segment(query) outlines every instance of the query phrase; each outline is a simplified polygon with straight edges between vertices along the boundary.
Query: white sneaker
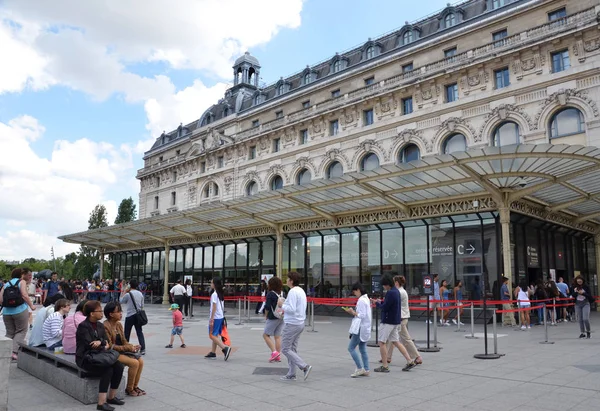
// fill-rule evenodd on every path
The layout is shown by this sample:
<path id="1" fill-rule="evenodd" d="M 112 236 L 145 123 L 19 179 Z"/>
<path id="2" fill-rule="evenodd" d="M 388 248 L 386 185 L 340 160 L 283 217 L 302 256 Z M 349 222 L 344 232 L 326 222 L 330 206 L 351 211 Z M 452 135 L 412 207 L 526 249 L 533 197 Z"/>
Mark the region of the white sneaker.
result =
<path id="1" fill-rule="evenodd" d="M 452 321 L 452 323 L 456 325 L 457 323 L 458 322 L 454 319 L 450 320 Z"/>
<path id="2" fill-rule="evenodd" d="M 365 370 L 361 368 L 362 369 L 356 369 L 354 373 L 351 374 L 351 378 L 356 378 L 361 376 L 365 374 Z"/>
<path id="3" fill-rule="evenodd" d="M 444 324 L 443 322 L 443 326 L 450 326 L 450 323 L 449 322 L 445 322 Z"/>
<path id="4" fill-rule="evenodd" d="M 432 324 L 432 321 L 430 320 L 426 320 L 425 323 L 428 324 Z"/>
<path id="5" fill-rule="evenodd" d="M 460 322 L 458 323 L 461 325 L 466 325 L 464 323 Z"/>
<path id="6" fill-rule="evenodd" d="M 529 326 L 528 324 L 527 329 L 531 329 L 532 328 L 530 324 Z"/>
<path id="7" fill-rule="evenodd" d="M 521 328 L 521 330 L 526 330 L 526 326 L 524 325 L 522 325 Z"/>

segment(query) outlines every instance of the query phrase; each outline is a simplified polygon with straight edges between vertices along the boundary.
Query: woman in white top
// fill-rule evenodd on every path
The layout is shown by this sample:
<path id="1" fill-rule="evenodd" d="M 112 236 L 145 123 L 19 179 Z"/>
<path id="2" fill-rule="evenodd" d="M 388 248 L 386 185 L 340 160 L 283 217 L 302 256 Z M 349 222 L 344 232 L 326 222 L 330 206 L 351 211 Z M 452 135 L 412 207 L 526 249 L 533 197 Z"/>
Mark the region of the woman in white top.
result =
<path id="1" fill-rule="evenodd" d="M 231 348 L 223 343 L 221 336 L 224 323 L 224 293 L 221 277 L 214 277 L 211 283 L 211 287 L 213 290 L 210 299 L 209 328 L 209 336 L 212 342 L 212 350 L 204 357 L 208 359 L 215 359 L 217 345 L 222 351 L 224 356 L 224 360 L 227 361 L 231 352 Z"/>
<path id="2" fill-rule="evenodd" d="M 299 286 L 301 277 L 299 273 L 293 271 L 288 273 L 287 284 L 290 289 L 288 293 L 287 299 L 279 298 L 278 306 L 282 307 L 284 316 L 284 328 L 282 334 L 282 345 L 281 352 L 287 358 L 289 369 L 287 374 L 280 379 L 284 380 L 296 380 L 296 367 L 300 368 L 304 374 L 304 380 L 307 379 L 312 369 L 297 353 L 298 342 L 301 334 L 304 330 L 305 322 L 307 301 L 305 291 Z"/>
<path id="3" fill-rule="evenodd" d="M 353 378 L 370 375 L 369 363 L 366 346 L 371 336 L 371 332 L 372 312 L 369 298 L 361 283 L 357 282 L 352 287 L 351 291 L 354 296 L 358 297 L 356 309 L 348 308 L 344 307 L 345 311 L 353 316 L 350 332 L 350 341 L 348 347 L 349 352 L 356 365 L 356 371 L 350 375 Z M 357 346 L 359 347 L 360 357 L 356 351 Z"/>
<path id="4" fill-rule="evenodd" d="M 529 298 L 528 293 L 526 286 L 517 286 L 514 291 L 514 293 L 517 299 L 519 308 L 529 308 L 531 305 Z M 521 327 L 522 330 L 531 329 L 530 320 L 530 310 L 523 310 L 525 311 L 520 311 Z"/>

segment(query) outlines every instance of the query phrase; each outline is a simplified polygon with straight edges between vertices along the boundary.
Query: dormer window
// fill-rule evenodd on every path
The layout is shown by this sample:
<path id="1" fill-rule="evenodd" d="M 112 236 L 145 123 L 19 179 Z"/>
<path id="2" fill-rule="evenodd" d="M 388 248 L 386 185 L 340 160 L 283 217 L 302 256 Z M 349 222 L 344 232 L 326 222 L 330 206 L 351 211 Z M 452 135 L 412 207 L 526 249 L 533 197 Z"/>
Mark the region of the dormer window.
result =
<path id="1" fill-rule="evenodd" d="M 444 22 L 445 22 L 445 27 L 448 28 L 453 27 L 456 23 L 456 17 L 454 13 L 449 13 L 451 14 L 446 15 Z"/>
<path id="2" fill-rule="evenodd" d="M 459 7 L 449 6 L 442 11 L 438 18 L 440 22 L 440 29 L 447 29 L 455 26 L 460 23 L 463 19 L 463 15 L 464 11 Z"/>
<path id="3" fill-rule="evenodd" d="M 280 84 L 277 89 L 277 94 L 280 95 L 284 94 L 285 90 L 284 84 Z"/>
<path id="4" fill-rule="evenodd" d="M 375 48 L 373 46 L 369 46 L 366 50 L 366 58 L 368 59 L 372 59 L 375 55 Z"/>
<path id="5" fill-rule="evenodd" d="M 413 42 L 413 31 L 411 30 L 407 30 L 403 35 L 403 44 L 405 45 Z"/>
<path id="6" fill-rule="evenodd" d="M 341 69 L 341 62 L 342 61 L 338 60 L 334 62 L 333 67 L 333 72 L 336 73 L 340 71 Z"/>
<path id="7" fill-rule="evenodd" d="M 304 74 L 303 80 L 303 84 L 309 84 L 311 81 L 311 75 L 309 71 L 308 73 Z"/>

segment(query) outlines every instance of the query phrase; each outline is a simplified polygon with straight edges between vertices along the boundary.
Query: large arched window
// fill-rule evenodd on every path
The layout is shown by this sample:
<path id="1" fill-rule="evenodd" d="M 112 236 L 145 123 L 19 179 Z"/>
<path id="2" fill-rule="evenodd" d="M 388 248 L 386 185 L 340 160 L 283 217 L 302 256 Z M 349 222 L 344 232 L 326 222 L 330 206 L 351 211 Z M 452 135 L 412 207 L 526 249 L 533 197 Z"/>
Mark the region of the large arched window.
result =
<path id="1" fill-rule="evenodd" d="M 206 185 L 203 191 L 203 198 L 207 198 L 216 197 L 219 195 L 219 188 L 217 184 L 213 182 L 211 182 Z"/>
<path id="2" fill-rule="evenodd" d="M 399 156 L 399 162 L 402 163 L 407 163 L 413 161 L 419 160 L 420 158 L 420 151 L 418 147 L 414 144 L 409 144 L 402 149 Z"/>
<path id="3" fill-rule="evenodd" d="M 337 161 L 335 161 L 331 163 L 327 169 L 327 173 L 326 174 L 328 179 L 340 177 L 342 177 L 343 173 L 343 167 L 341 163 Z"/>
<path id="4" fill-rule="evenodd" d="M 449 28 L 454 26 L 456 23 L 456 17 L 454 13 L 450 13 L 446 15 L 444 20 L 445 26 L 445 28 Z"/>
<path id="5" fill-rule="evenodd" d="M 341 69 L 341 60 L 336 60 L 333 64 L 333 72 L 336 73 L 340 71 Z"/>
<path id="6" fill-rule="evenodd" d="M 512 122 L 505 122 L 496 127 L 493 136 L 493 145 L 498 147 L 510 145 L 519 144 L 519 127 L 516 123 Z"/>
<path id="7" fill-rule="evenodd" d="M 282 188 L 283 188 L 283 179 L 278 175 L 277 175 L 273 177 L 271 181 L 271 190 L 278 190 Z"/>
<path id="8" fill-rule="evenodd" d="M 311 179 L 312 179 L 311 172 L 307 169 L 303 169 L 298 173 L 297 180 L 297 185 L 304 185 L 310 183 Z"/>
<path id="9" fill-rule="evenodd" d="M 375 55 L 375 50 L 374 46 L 369 46 L 366 50 L 366 59 L 372 59 Z"/>
<path id="10" fill-rule="evenodd" d="M 405 45 L 413 42 L 413 38 L 414 38 L 412 30 L 407 30 L 403 35 L 403 44 Z"/>
<path id="11" fill-rule="evenodd" d="M 370 171 L 375 169 L 379 167 L 379 160 L 378 156 L 374 153 L 368 153 L 362 158 L 361 163 L 361 171 Z"/>
<path id="12" fill-rule="evenodd" d="M 585 132 L 585 128 L 584 117 L 581 111 L 573 107 L 569 107 L 558 112 L 553 115 L 550 122 L 550 132 L 551 130 L 550 138 L 556 138 Z"/>
<path id="13" fill-rule="evenodd" d="M 443 154 L 450 154 L 456 152 L 466 151 L 466 139 L 464 135 L 460 134 L 453 134 L 446 139 L 443 145 Z"/>
<path id="14" fill-rule="evenodd" d="M 255 195 L 258 191 L 258 184 L 254 181 L 250 181 L 246 187 L 246 195 L 249 196 Z"/>

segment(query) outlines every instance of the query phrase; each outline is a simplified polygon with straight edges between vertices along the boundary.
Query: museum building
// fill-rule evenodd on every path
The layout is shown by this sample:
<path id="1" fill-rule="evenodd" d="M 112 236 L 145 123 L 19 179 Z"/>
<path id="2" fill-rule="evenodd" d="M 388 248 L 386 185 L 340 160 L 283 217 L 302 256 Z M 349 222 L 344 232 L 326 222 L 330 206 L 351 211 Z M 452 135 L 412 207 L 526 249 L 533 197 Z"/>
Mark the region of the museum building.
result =
<path id="1" fill-rule="evenodd" d="M 569 281 L 581 273 L 597 290 L 596 268 L 600 257 L 600 71 L 600 0 L 470 0 L 455 5 L 315 64 L 267 86 L 260 83 L 260 62 L 248 52 L 234 62 L 232 87 L 194 122 L 162 134 L 144 157 L 144 168 L 140 169 L 139 221 L 62 236 L 63 241 L 94 247 L 111 256 L 114 277 L 139 278 L 158 285 L 165 294 L 169 284 L 188 275 L 203 296 L 213 276 L 223 276 L 228 296 L 255 293 L 262 274 L 283 276 L 293 270 L 301 273 L 310 296 L 346 297 L 353 283 L 360 280 L 372 293 L 380 292 L 379 280 L 383 274 L 405 274 L 410 294 L 420 294 L 423 274 L 438 273 L 452 285 L 461 279 L 468 293 L 475 278 L 482 279 L 489 294 L 504 274 L 514 283 L 530 282 L 551 276 Z"/>

